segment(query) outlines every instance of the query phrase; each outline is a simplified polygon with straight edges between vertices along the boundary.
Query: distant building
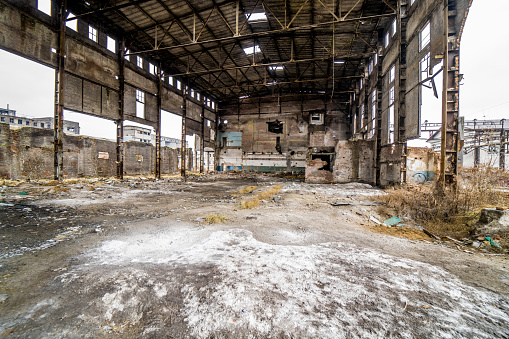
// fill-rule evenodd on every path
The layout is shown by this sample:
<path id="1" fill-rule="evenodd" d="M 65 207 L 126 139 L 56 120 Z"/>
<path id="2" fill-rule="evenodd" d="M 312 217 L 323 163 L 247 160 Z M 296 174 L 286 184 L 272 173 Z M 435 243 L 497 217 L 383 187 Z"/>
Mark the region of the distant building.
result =
<path id="1" fill-rule="evenodd" d="M 0 123 L 7 123 L 13 128 L 31 127 L 35 128 L 48 129 L 53 129 L 54 125 L 54 117 L 32 118 L 17 116 L 15 110 L 12 110 L 8 108 L 0 108 Z M 64 129 L 64 133 L 69 134 L 79 135 L 80 131 L 79 123 L 71 121 L 64 120 L 63 125 Z"/>
<path id="2" fill-rule="evenodd" d="M 139 142 L 148 143 L 155 145 L 155 135 L 154 137 L 154 141 L 152 141 L 152 129 L 136 126 L 132 126 L 128 125 L 130 126 L 124 126 L 123 131 L 123 138 L 124 142 L 133 141 Z"/>
<path id="3" fill-rule="evenodd" d="M 499 120 L 471 120 L 465 121 L 460 118 L 460 132 L 459 136 L 462 143 L 462 150 L 458 155 L 458 161 L 465 167 L 475 167 L 479 165 L 486 165 L 506 169 L 509 162 L 509 153 L 507 144 L 509 139 L 509 129 L 507 125 L 505 119 Z M 434 151 L 440 152 L 441 144 L 441 131 L 439 128 L 427 141 L 431 146 Z"/>
<path id="4" fill-rule="evenodd" d="M 138 126 L 127 125 L 129 126 L 124 126 L 123 138 L 124 142 L 133 141 L 141 142 L 145 143 L 149 143 L 155 146 L 155 135 L 151 129 Z M 181 140 L 176 138 L 161 136 L 161 146 L 176 149 L 181 147 Z M 188 144 L 186 141 L 186 145 L 188 148 Z"/>

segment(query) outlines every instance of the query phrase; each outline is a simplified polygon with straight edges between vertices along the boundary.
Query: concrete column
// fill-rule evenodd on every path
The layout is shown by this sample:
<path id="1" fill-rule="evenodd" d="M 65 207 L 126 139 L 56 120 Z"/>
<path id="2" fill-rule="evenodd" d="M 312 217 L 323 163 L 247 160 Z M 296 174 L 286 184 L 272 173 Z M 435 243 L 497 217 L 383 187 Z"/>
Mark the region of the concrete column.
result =
<path id="1" fill-rule="evenodd" d="M 117 179 L 122 180 L 124 171 L 123 166 L 124 161 L 123 150 L 123 132 L 124 110 L 124 84 L 125 50 L 125 40 L 123 37 L 120 42 L 119 47 L 117 54 L 118 55 L 119 73 L 119 105 L 118 103 L 119 111 L 119 118 L 116 122 L 117 127 L 116 144 L 116 152 L 117 174 Z"/>
<path id="2" fill-rule="evenodd" d="M 61 0 L 58 4 L 57 22 L 59 33 L 59 45 L 57 51 L 58 64 L 55 73 L 55 100 L 54 123 L 54 179 L 61 181 L 63 178 L 63 119 L 64 101 L 64 83 L 65 61 L 65 50 L 66 36 L 65 31 L 66 29 L 65 20 L 67 16 L 67 0 Z"/>
<path id="3" fill-rule="evenodd" d="M 181 175 L 184 180 L 186 180 L 186 130 L 187 130 L 186 126 L 187 114 L 187 81 L 183 81 L 182 84 L 182 122 L 181 145 Z"/>
<path id="4" fill-rule="evenodd" d="M 161 106 L 162 84 L 162 70 L 159 64 L 158 77 L 158 82 L 157 105 L 157 113 L 158 111 L 157 122 L 155 132 L 156 133 L 155 146 L 155 171 L 154 171 L 156 180 L 161 178 Z"/>

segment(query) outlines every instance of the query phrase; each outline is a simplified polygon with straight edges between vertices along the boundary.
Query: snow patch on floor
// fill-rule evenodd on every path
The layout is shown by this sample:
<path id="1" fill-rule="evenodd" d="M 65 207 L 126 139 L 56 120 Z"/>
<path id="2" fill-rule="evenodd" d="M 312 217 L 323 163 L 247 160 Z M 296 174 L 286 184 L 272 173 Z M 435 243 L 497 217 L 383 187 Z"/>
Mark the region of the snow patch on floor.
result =
<path id="1" fill-rule="evenodd" d="M 362 249 L 347 243 L 328 243 L 305 246 L 287 246 L 267 244 L 256 240 L 251 232 L 238 229 L 214 232 L 202 229 L 183 228 L 164 233 L 138 235 L 119 241 L 108 241 L 86 255 L 100 265 L 126 265 L 137 263 L 191 267 L 195 265 L 214 264 L 220 277 L 198 286 L 189 278 L 181 288 L 185 304 L 181 310 L 194 336 L 204 339 L 220 331 L 253 333 L 268 337 L 284 334 L 319 338 L 401 336 L 476 337 L 509 336 L 509 301 L 492 293 L 468 286 L 442 269 L 422 262 L 389 256 L 370 249 Z M 109 307 L 105 317 L 111 317 L 111 312 L 121 310 L 126 293 L 138 294 L 140 286 L 118 285 L 118 292 L 106 294 L 102 301 Z M 166 298 L 166 286 L 156 283 L 150 290 L 159 298 Z"/>

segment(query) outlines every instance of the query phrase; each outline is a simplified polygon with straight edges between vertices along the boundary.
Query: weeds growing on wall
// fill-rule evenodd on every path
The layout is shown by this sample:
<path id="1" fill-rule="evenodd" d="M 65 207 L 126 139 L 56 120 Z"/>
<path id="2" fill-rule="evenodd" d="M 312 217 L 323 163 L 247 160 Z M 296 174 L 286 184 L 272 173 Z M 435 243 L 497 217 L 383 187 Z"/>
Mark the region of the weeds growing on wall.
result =
<path id="1" fill-rule="evenodd" d="M 493 207 L 504 207 L 509 208 L 509 172 L 490 167 L 480 167 L 476 168 L 462 168 L 459 172 L 457 189 L 446 188 L 445 192 L 441 192 L 436 182 L 430 182 L 424 185 L 399 187 L 386 189 L 388 194 L 376 198 L 384 203 L 380 208 L 379 212 L 388 215 L 394 212 L 401 217 L 408 217 L 422 223 L 429 230 L 441 234 L 457 233 L 457 235 L 465 236 L 470 231 L 470 227 L 477 219 L 482 208 Z"/>

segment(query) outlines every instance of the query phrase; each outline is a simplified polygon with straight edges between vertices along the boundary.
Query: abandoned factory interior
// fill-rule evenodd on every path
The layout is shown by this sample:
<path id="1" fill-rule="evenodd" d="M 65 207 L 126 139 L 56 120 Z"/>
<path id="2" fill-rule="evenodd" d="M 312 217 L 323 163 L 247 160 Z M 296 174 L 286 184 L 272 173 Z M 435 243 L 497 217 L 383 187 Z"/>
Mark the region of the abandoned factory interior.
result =
<path id="1" fill-rule="evenodd" d="M 19 338 L 509 338 L 509 109 L 506 93 L 509 73 L 501 60 L 509 53 L 505 33 L 509 2 L 489 0 L 0 0 L 0 336 Z"/>

